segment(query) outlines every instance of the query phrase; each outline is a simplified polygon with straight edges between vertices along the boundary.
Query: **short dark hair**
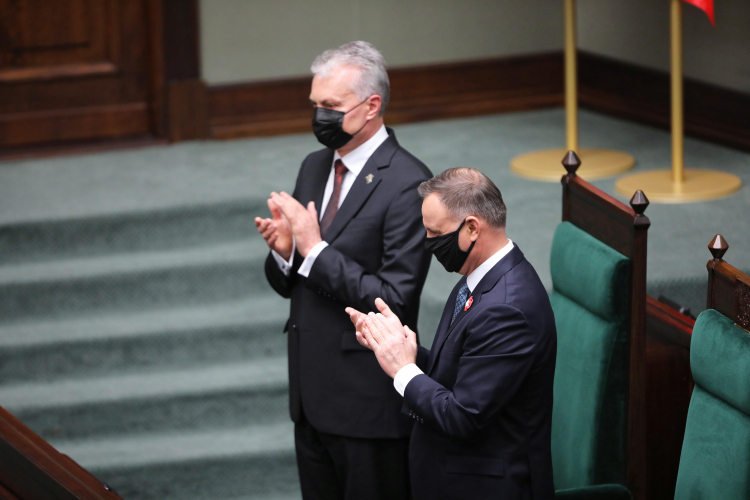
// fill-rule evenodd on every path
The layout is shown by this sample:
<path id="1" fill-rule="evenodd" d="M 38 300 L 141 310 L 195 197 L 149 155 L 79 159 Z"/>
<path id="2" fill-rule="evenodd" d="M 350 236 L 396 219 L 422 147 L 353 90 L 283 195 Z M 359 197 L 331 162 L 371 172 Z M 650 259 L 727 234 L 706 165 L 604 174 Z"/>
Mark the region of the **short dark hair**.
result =
<path id="1" fill-rule="evenodd" d="M 417 190 L 423 199 L 432 194 L 436 194 L 451 216 L 458 219 L 463 219 L 471 215 L 482 218 L 494 229 L 504 229 L 506 225 L 507 210 L 500 191 L 497 187 L 485 174 L 473 168 L 465 167 L 448 169 L 429 180 L 420 184 Z"/>

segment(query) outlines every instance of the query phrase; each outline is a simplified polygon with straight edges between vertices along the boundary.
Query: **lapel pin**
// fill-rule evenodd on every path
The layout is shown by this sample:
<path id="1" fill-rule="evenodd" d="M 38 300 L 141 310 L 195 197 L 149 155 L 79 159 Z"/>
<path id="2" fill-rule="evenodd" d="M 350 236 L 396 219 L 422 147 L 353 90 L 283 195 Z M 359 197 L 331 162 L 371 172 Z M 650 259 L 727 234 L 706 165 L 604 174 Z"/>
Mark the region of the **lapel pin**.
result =
<path id="1" fill-rule="evenodd" d="M 372 173 L 369 173 L 365 178 L 367 184 L 368 184 L 372 183 L 374 176 Z"/>
<path id="2" fill-rule="evenodd" d="M 464 311 L 468 311 L 471 306 L 472 306 L 473 300 L 473 296 L 471 296 L 467 301 L 464 308 Z"/>

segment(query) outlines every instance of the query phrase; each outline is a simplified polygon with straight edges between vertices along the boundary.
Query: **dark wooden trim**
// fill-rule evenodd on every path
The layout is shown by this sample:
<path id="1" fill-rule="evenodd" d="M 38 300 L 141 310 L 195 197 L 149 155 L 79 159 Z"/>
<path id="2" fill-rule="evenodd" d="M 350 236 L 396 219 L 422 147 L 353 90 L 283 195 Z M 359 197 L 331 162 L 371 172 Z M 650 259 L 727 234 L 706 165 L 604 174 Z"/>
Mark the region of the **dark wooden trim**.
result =
<path id="1" fill-rule="evenodd" d="M 562 53 L 546 53 L 534 55 L 406 68 L 389 69 L 391 85 L 391 100 L 386 113 L 386 122 L 392 124 L 561 106 L 563 100 Z M 310 89 L 311 76 L 301 78 L 209 87 L 209 115 L 211 135 L 216 138 L 230 138 L 254 135 L 270 135 L 310 131 L 311 110 L 308 98 Z"/>
<path id="2" fill-rule="evenodd" d="M 20 500 L 20 499 L 8 490 L 1 485 L 0 486 L 0 500 Z"/>
<path id="3" fill-rule="evenodd" d="M 0 83 L 48 80 L 63 78 L 69 78 L 102 75 L 114 74 L 118 71 L 118 67 L 112 62 L 102 62 L 83 64 L 79 63 L 75 64 L 64 64 L 46 67 L 14 68 L 0 69 Z"/>
<path id="4" fill-rule="evenodd" d="M 107 139 L 95 141 L 88 140 L 80 141 L 67 141 L 63 143 L 56 143 L 36 144 L 32 146 L 26 146 L 11 148 L 3 148 L 0 152 L 0 162 L 74 155 L 97 153 L 109 151 L 133 149 L 158 145 L 164 145 L 168 143 L 168 139 L 158 139 L 149 134 L 139 137 L 130 137 L 119 139 Z"/>
<path id="5" fill-rule="evenodd" d="M 166 86 L 167 120 L 169 124 L 169 139 L 173 142 L 194 139 L 202 139 L 208 137 L 208 108 L 206 88 L 203 82 L 199 79 L 170 81 Z"/>
<path id="6" fill-rule="evenodd" d="M 108 491 L 102 483 L 67 456 L 61 454 L 4 409 L 0 408 L 0 477 L 0 485 L 21 500 L 31 500 L 51 498 L 62 500 L 116 500 L 121 498 L 112 491 Z"/>
<path id="7" fill-rule="evenodd" d="M 707 296 L 707 307 L 714 309 L 733 320 L 737 326 L 750 332 L 750 277 L 719 258 L 708 261 L 706 265 L 709 274 Z"/>
<path id="8" fill-rule="evenodd" d="M 647 216 L 637 214 L 634 210 L 572 173 L 562 177 L 563 193 L 563 221 L 568 221 L 627 257 L 631 259 L 630 296 L 630 316 L 628 320 L 630 350 L 627 407 L 626 473 L 626 483 L 636 500 L 647 499 L 646 440 L 646 276 L 647 236 L 650 221 Z"/>
<path id="9" fill-rule="evenodd" d="M 200 73 L 199 22 L 197 0 L 162 0 L 163 22 L 164 74 L 166 81 L 200 79 Z"/>
<path id="10" fill-rule="evenodd" d="M 150 108 L 151 130 L 155 137 L 165 137 L 167 131 L 166 127 L 165 94 L 164 88 L 165 84 L 165 69 L 163 45 L 164 31 L 163 6 L 161 1 L 149 1 L 148 6 L 149 46 L 150 56 L 149 60 L 150 72 Z"/>
<path id="11" fill-rule="evenodd" d="M 690 341 L 695 320 L 650 296 L 646 300 L 646 324 L 647 335 L 646 350 L 646 409 L 647 485 L 648 499 L 674 498 L 674 494 L 688 410 L 694 384 L 690 367 Z"/>
<path id="12" fill-rule="evenodd" d="M 563 102 L 562 53 L 547 53 L 533 55 L 417 67 L 390 69 L 392 97 L 385 120 L 392 124 L 561 106 Z M 310 116 L 308 98 L 310 77 L 209 87 L 209 115 L 211 135 L 217 138 L 230 138 L 257 135 L 270 135 L 309 131 Z M 615 116 L 666 129 L 670 126 L 669 73 L 618 61 L 579 50 L 579 101 L 581 106 Z M 685 134 L 745 150 L 750 150 L 750 95 L 685 78 Z"/>
<path id="13" fill-rule="evenodd" d="M 208 138 L 208 113 L 207 94 L 204 82 L 200 79 L 200 58 L 198 4 L 196 0 L 159 0 L 152 3 L 152 33 L 154 53 L 151 58 L 154 74 L 152 83 L 153 95 L 152 104 L 154 128 L 156 135 L 175 141 Z"/>
<path id="14" fill-rule="evenodd" d="M 647 330 L 648 334 L 662 341 L 667 342 L 689 349 L 695 320 L 652 297 L 648 295 L 646 304 L 647 310 Z"/>
<path id="15" fill-rule="evenodd" d="M 666 129 L 670 129 L 670 85 L 668 72 L 653 70 L 589 53 L 578 51 L 579 82 L 579 101 L 581 106 L 615 116 Z M 732 90 L 687 78 L 684 82 L 684 92 L 685 134 L 743 150 L 750 151 L 750 94 Z"/>
<path id="16" fill-rule="evenodd" d="M 149 128 L 149 113 L 148 104 L 144 102 L 129 103 L 79 108 L 69 108 L 21 113 L 7 114 L 0 116 L 0 136 L 8 147 L 27 145 L 34 142 L 73 141 L 85 139 L 105 139 L 140 135 Z"/>

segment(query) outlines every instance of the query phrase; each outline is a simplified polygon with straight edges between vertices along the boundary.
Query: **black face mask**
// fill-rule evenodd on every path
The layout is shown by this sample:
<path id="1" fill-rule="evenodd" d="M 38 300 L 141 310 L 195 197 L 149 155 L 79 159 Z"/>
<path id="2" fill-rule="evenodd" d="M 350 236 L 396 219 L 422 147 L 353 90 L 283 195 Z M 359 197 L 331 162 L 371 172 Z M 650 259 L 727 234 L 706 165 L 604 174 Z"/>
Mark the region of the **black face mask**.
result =
<path id="1" fill-rule="evenodd" d="M 467 251 L 461 250 L 458 240 L 459 233 L 465 223 L 465 219 L 461 224 L 458 229 L 453 232 L 439 236 L 425 239 L 425 248 L 432 253 L 448 272 L 459 272 L 469 255 L 474 246 L 475 242 L 474 240 Z"/>
<path id="2" fill-rule="evenodd" d="M 344 112 L 320 107 L 315 108 L 312 124 L 313 131 L 316 137 L 321 144 L 329 148 L 336 150 L 344 146 L 365 126 L 367 122 L 354 134 L 349 134 L 343 130 L 343 124 L 344 116 L 365 102 L 366 100 L 361 102 L 348 111 Z"/>

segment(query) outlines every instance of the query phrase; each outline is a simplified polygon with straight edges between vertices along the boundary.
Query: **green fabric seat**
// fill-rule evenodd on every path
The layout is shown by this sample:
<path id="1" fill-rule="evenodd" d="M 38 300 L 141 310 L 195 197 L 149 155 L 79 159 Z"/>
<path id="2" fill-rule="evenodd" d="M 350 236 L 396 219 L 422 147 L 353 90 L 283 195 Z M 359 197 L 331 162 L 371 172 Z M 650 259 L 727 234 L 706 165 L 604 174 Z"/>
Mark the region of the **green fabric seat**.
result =
<path id="1" fill-rule="evenodd" d="M 607 483 L 624 484 L 628 349 L 629 284 L 630 260 L 572 224 L 564 221 L 556 230 L 552 244 L 551 269 L 553 288 L 550 297 L 556 320 L 558 343 L 552 427 L 552 450 L 554 479 L 557 490 L 566 490 Z M 599 497 L 593 489 L 590 494 Z"/>
<path id="2" fill-rule="evenodd" d="M 750 500 L 750 334 L 735 325 L 733 321 L 715 310 L 709 309 L 700 314 L 696 321 L 691 342 L 690 363 L 695 385 L 689 408 L 679 467 L 675 496 L 675 500 Z"/>

